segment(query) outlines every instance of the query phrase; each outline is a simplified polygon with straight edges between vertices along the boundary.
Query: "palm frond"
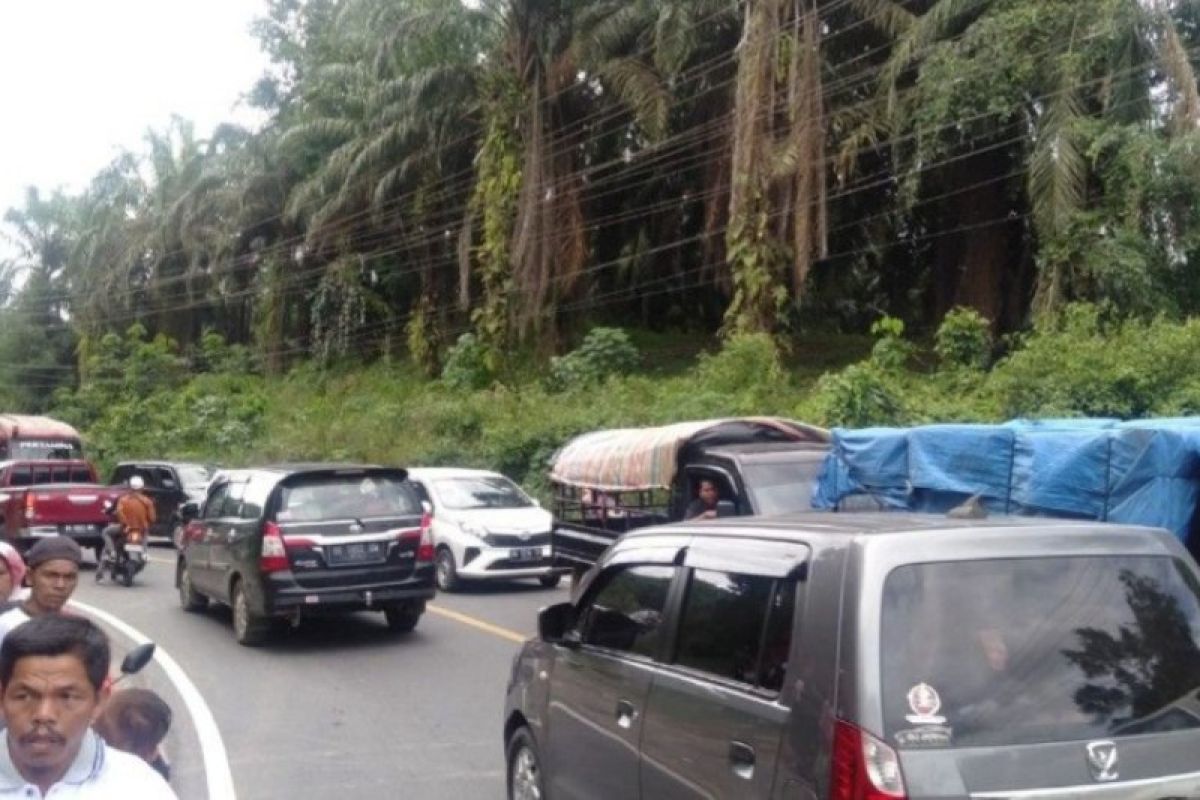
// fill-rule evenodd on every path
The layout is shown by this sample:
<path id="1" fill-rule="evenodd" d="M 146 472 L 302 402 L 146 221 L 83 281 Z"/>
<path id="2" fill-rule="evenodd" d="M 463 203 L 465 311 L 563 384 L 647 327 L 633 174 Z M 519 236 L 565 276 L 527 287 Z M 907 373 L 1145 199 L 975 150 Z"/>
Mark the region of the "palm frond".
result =
<path id="1" fill-rule="evenodd" d="M 1032 206 L 1034 223 L 1041 240 L 1043 252 L 1050 252 L 1048 244 L 1064 233 L 1084 203 L 1088 172 L 1086 161 L 1079 147 L 1077 127 L 1084 114 L 1080 85 L 1070 69 L 1063 68 L 1060 81 L 1061 87 L 1050 100 L 1039 122 L 1036 142 L 1029 169 L 1028 192 Z M 1064 274 L 1068 265 L 1048 257 L 1043 264 L 1035 296 L 1036 311 L 1043 312 L 1058 306 L 1063 301 Z"/>
<path id="2" fill-rule="evenodd" d="M 285 151 L 291 148 L 317 142 L 344 142 L 358 135 L 360 128 L 358 124 L 346 119 L 327 117 L 308 121 L 288 129 L 280 138 L 278 145 L 280 149 Z"/>
<path id="3" fill-rule="evenodd" d="M 617 58 L 605 62 L 600 70 L 601 78 L 610 85 L 618 99 L 632 110 L 636 119 L 652 140 L 659 140 L 666 134 L 671 103 L 671 96 L 658 73 L 650 66 L 635 58 Z"/>
<path id="4" fill-rule="evenodd" d="M 917 17 L 895 0 L 850 0 L 850 4 L 863 20 L 869 20 L 872 25 L 892 38 L 899 38 L 911 29 L 916 21 Z"/>
<path id="5" fill-rule="evenodd" d="M 1174 22 L 1167 13 L 1161 11 L 1159 15 L 1163 39 L 1160 54 L 1160 61 L 1175 99 L 1174 116 L 1173 123 L 1178 131 L 1193 131 L 1200 127 L 1200 93 L 1197 89 L 1197 75 L 1191 60 L 1191 53 L 1185 45 Z"/>
<path id="6" fill-rule="evenodd" d="M 975 18 L 997 0 L 939 0 L 928 12 L 916 19 L 898 41 L 890 57 L 881 70 L 880 83 L 890 95 L 894 96 L 896 84 L 907 68 L 917 59 L 918 55 L 936 42 L 952 34 Z"/>

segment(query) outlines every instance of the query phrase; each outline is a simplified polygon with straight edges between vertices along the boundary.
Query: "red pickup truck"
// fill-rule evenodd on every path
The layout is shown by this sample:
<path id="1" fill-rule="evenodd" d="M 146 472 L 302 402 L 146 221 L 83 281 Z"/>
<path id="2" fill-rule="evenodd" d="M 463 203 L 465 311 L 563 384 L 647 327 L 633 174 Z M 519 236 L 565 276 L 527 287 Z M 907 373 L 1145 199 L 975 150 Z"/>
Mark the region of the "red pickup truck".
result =
<path id="1" fill-rule="evenodd" d="M 56 535 L 70 536 L 83 547 L 91 547 L 98 553 L 102 546 L 101 530 L 110 522 L 103 509 L 106 501 L 120 496 L 123 490 L 99 485 L 94 468 L 87 462 L 80 460 L 45 460 L 41 461 L 0 461 L 0 537 L 23 550 L 40 538 Z"/>

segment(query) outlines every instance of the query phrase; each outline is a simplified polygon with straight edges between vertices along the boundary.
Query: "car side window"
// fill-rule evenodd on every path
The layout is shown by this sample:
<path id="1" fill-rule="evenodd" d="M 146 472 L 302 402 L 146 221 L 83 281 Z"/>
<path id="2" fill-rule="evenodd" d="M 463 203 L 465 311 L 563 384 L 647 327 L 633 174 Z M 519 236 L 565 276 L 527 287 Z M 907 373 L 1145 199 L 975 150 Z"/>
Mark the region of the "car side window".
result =
<path id="1" fill-rule="evenodd" d="M 230 484 L 224 483 L 215 487 L 211 492 L 205 505 L 203 516 L 204 519 L 218 519 L 223 517 L 225 504 L 229 492 Z"/>
<path id="2" fill-rule="evenodd" d="M 133 472 L 133 466 L 120 466 L 115 469 L 112 475 L 110 483 L 114 485 L 127 483 Z"/>
<path id="3" fill-rule="evenodd" d="M 268 502 L 269 497 L 277 482 L 277 478 L 261 475 L 254 475 L 246 485 L 239 516 L 243 519 L 250 520 L 256 520 L 261 517 Z"/>
<path id="4" fill-rule="evenodd" d="M 410 479 L 409 483 L 412 487 L 419 501 L 432 503 L 429 493 L 425 486 L 420 482 Z"/>
<path id="5" fill-rule="evenodd" d="M 583 644 L 650 657 L 656 656 L 662 633 L 663 614 L 670 586 L 676 570 L 674 566 L 644 565 L 631 565 L 613 568 L 608 575 L 602 577 L 602 584 L 581 609 L 578 626 Z"/>
<path id="6" fill-rule="evenodd" d="M 779 580 L 769 577 L 696 569 L 691 574 L 684 602 L 673 662 L 681 666 L 771 692 L 778 692 L 782 688 L 790 647 L 796 585 L 794 580 Z"/>
<path id="7" fill-rule="evenodd" d="M 8 485 L 13 486 L 28 486 L 32 484 L 32 470 L 28 467 L 13 467 Z"/>
<path id="8" fill-rule="evenodd" d="M 179 487 L 171 470 L 162 467 L 154 469 L 155 477 L 155 485 L 167 490 L 174 490 Z"/>
<path id="9" fill-rule="evenodd" d="M 246 486 L 245 479 L 238 482 L 229 484 L 228 490 L 223 505 L 223 510 L 221 516 L 224 518 L 233 518 L 241 516 L 242 501 Z"/>

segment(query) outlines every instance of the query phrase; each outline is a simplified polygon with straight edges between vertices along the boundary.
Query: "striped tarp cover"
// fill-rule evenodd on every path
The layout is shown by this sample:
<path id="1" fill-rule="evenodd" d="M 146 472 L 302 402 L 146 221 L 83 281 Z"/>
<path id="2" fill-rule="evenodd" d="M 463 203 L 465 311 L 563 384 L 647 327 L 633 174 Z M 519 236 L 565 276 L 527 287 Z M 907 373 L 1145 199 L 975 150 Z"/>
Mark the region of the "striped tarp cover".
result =
<path id="1" fill-rule="evenodd" d="M 657 427 L 601 430 L 581 435 L 570 441 L 556 454 L 550 476 L 552 481 L 562 484 L 608 491 L 631 491 L 669 488 L 675 475 L 679 450 L 693 437 L 709 429 L 731 422 L 749 423 L 772 429 L 798 441 L 812 441 L 827 438 L 827 433 L 822 429 L 785 419 L 768 417 L 746 417 L 683 422 Z"/>

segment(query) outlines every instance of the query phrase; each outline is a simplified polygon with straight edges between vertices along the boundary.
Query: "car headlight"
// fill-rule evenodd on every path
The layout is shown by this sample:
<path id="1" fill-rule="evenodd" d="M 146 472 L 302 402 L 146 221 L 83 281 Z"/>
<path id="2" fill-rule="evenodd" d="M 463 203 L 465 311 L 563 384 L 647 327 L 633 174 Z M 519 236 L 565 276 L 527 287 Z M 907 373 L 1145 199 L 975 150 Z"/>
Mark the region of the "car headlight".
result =
<path id="1" fill-rule="evenodd" d="M 489 533 L 487 529 L 483 526 L 475 523 L 464 523 L 460 525 L 460 529 L 467 534 L 481 539 L 486 541 Z"/>

